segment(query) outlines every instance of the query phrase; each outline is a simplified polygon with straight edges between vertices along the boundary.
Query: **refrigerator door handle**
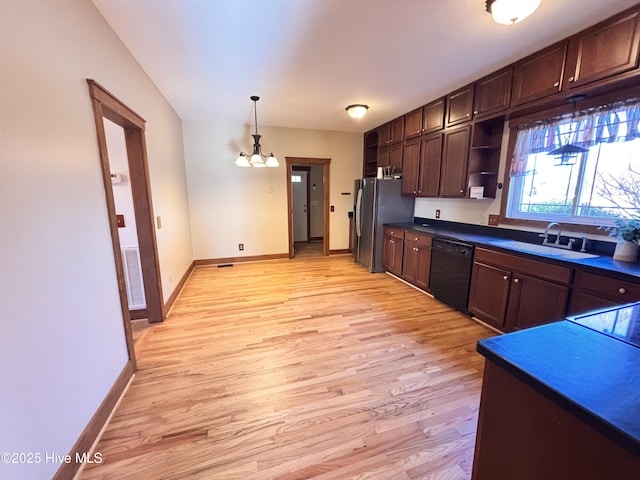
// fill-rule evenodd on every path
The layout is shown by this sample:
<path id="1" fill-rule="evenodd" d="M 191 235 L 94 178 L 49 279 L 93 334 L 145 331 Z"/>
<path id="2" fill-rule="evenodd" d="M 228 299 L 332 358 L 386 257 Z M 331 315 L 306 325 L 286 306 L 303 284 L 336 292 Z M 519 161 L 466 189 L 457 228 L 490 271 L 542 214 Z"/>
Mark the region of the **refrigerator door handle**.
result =
<path id="1" fill-rule="evenodd" d="M 359 237 L 361 236 L 361 206 L 363 190 L 359 188 L 357 195 L 356 203 L 355 208 L 355 218 L 356 236 Z"/>

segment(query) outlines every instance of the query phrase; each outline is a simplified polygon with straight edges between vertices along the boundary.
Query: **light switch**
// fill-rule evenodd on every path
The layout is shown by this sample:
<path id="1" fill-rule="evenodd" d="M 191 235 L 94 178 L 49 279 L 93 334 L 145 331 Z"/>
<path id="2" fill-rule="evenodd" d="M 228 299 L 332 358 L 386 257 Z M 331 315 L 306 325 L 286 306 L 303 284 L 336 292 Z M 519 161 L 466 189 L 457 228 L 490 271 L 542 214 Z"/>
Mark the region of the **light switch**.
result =
<path id="1" fill-rule="evenodd" d="M 116 216 L 117 224 L 118 228 L 123 228 L 126 226 L 125 223 L 124 215 L 120 214 L 117 214 Z"/>
<path id="2" fill-rule="evenodd" d="M 162 225 L 161 216 L 157 216 L 156 218 L 157 228 L 158 230 L 162 228 Z"/>

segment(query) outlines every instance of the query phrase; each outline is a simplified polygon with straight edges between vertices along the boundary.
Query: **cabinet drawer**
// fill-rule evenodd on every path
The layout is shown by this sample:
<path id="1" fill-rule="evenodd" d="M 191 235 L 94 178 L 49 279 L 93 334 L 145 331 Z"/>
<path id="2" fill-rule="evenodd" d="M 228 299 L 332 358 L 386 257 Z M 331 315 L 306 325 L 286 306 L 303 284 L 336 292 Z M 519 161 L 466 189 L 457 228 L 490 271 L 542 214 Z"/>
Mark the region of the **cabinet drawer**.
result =
<path id="1" fill-rule="evenodd" d="M 399 239 L 404 239 L 405 234 L 405 230 L 391 227 L 386 227 L 385 225 L 384 230 L 384 235 L 387 236 Z"/>
<path id="2" fill-rule="evenodd" d="M 476 248 L 474 259 L 477 262 L 490 264 L 514 271 L 524 272 L 531 276 L 550 281 L 563 284 L 570 284 L 572 277 L 573 269 L 558 265 L 551 264 L 517 256 L 480 248 Z"/>
<path id="3" fill-rule="evenodd" d="M 586 291 L 591 292 L 599 296 L 611 299 L 621 303 L 627 303 L 640 300 L 640 284 L 634 283 L 596 274 L 586 272 L 578 270 L 576 276 L 574 287 Z"/>
<path id="4" fill-rule="evenodd" d="M 414 243 L 424 247 L 431 247 L 432 243 L 432 237 L 427 234 L 416 233 L 411 231 L 406 231 L 404 239 L 406 241 Z"/>

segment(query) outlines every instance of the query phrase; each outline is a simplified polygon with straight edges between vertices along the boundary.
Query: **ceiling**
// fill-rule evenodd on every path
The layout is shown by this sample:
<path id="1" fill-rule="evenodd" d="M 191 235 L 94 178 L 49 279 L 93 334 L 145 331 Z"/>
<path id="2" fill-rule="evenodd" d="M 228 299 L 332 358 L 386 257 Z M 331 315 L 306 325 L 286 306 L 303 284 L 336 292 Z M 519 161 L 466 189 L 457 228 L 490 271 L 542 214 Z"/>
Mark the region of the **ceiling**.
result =
<path id="1" fill-rule="evenodd" d="M 394 118 L 635 4 L 637 0 L 543 0 L 539 10 L 521 23 L 511 26 L 497 25 L 485 10 L 485 0 L 91 0 L 183 120 L 253 123 L 251 95 L 258 95 L 258 125 L 363 132 Z M 344 109 L 350 103 L 364 103 L 370 106 L 369 113 L 361 120 L 349 119 Z"/>

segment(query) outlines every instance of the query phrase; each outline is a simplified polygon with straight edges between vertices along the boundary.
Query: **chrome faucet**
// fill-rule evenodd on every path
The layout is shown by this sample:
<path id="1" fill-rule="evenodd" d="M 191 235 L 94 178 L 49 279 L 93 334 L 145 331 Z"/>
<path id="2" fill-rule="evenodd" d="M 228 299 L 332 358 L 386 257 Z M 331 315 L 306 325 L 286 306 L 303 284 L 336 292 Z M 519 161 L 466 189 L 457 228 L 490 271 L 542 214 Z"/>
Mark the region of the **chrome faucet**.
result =
<path id="1" fill-rule="evenodd" d="M 572 238 L 568 239 L 568 244 L 564 245 L 560 244 L 561 230 L 560 224 L 556 222 L 550 222 L 547 226 L 543 235 L 542 234 L 543 240 L 542 245 L 563 249 L 572 250 L 573 244 L 576 240 Z M 555 226 L 557 229 L 557 235 L 556 239 L 554 243 L 550 243 L 548 240 L 549 231 Z"/>
<path id="2" fill-rule="evenodd" d="M 547 226 L 545 230 L 543 240 L 543 244 L 548 244 L 548 236 L 549 232 L 554 226 L 557 227 L 557 237 L 555 243 L 556 246 L 560 244 L 561 228 L 559 223 L 555 222 L 550 222 Z"/>

